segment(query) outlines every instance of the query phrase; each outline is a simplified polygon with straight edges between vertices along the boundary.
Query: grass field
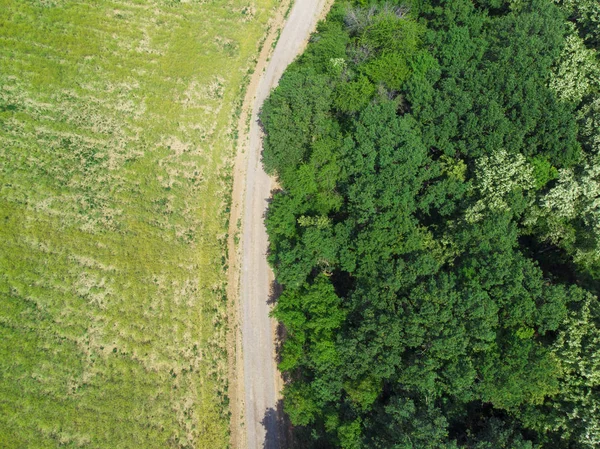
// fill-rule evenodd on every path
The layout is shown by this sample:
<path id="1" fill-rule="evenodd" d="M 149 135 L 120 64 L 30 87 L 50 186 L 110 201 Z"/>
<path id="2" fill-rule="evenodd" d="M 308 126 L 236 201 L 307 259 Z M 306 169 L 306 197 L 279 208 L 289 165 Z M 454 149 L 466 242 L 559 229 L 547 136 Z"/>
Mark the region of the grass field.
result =
<path id="1" fill-rule="evenodd" d="M 105 448 L 220 448 L 228 445 L 225 327 L 225 250 L 230 182 L 228 161 L 234 150 L 232 128 L 248 71 L 278 0 L 132 1 L 0 0 L 0 448 L 100 447 Z"/>

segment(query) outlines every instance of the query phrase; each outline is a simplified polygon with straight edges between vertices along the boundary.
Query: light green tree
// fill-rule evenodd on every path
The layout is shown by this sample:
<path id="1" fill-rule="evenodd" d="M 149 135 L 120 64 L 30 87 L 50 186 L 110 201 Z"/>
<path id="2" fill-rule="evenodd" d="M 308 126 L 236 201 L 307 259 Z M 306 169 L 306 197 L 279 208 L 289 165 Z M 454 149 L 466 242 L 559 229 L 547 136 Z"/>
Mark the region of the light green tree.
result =
<path id="1" fill-rule="evenodd" d="M 554 2 L 560 5 L 576 22 L 580 32 L 589 43 L 598 47 L 600 40 L 600 3 L 596 0 L 554 0 Z"/>
<path id="2" fill-rule="evenodd" d="M 600 156 L 594 156 L 584 165 L 577 170 L 571 168 L 560 170 L 557 184 L 543 196 L 538 204 L 531 207 L 526 223 L 536 225 L 541 231 L 542 238 L 570 250 L 576 262 L 585 267 L 590 268 L 600 262 Z"/>
<path id="3" fill-rule="evenodd" d="M 482 217 L 484 211 L 509 211 L 508 196 L 515 192 L 527 192 L 535 187 L 534 169 L 521 154 L 510 154 L 503 150 L 498 150 L 490 156 L 483 156 L 477 162 L 474 189 L 481 197 L 475 204 L 466 211 L 466 219 L 470 222 L 478 222 Z"/>
<path id="4" fill-rule="evenodd" d="M 580 134 L 583 138 L 583 147 L 591 154 L 600 154 L 600 95 L 595 95 L 597 96 L 583 106 L 578 112 L 579 118 Z"/>
<path id="5" fill-rule="evenodd" d="M 583 447 L 596 448 L 600 446 L 600 396 L 597 391 L 600 386 L 600 329 L 597 323 L 600 312 L 598 304 L 598 298 L 586 292 L 576 310 L 570 312 L 552 349 L 561 366 L 562 374 L 560 394 L 549 403 L 553 411 L 547 416 L 551 417 L 540 426 L 546 431 L 558 432 L 564 439 L 575 438 Z"/>
<path id="6" fill-rule="evenodd" d="M 578 103 L 595 88 L 600 87 L 600 67 L 595 50 L 587 48 L 583 40 L 577 33 L 576 26 L 570 23 L 571 33 L 567 36 L 559 64 L 555 68 L 550 79 L 549 86 L 561 100 Z"/>

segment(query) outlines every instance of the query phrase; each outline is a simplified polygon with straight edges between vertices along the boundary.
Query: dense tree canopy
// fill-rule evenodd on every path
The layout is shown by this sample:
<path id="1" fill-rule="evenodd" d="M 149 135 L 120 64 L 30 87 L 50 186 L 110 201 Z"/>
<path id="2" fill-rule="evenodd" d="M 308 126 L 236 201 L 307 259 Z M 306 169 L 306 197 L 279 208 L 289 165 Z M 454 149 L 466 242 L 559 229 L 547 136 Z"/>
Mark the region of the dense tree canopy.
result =
<path id="1" fill-rule="evenodd" d="M 287 328 L 280 366 L 290 377 L 284 391 L 285 405 L 303 447 L 382 448 L 592 448 L 600 443 L 600 307 L 597 300 L 600 263 L 600 98 L 596 3 L 587 1 L 417 0 L 407 3 L 367 1 L 336 2 L 326 21 L 321 23 L 304 54 L 290 67 L 262 110 L 265 166 L 280 182 L 266 219 L 270 240 L 270 260 L 283 290 L 273 313 Z"/>

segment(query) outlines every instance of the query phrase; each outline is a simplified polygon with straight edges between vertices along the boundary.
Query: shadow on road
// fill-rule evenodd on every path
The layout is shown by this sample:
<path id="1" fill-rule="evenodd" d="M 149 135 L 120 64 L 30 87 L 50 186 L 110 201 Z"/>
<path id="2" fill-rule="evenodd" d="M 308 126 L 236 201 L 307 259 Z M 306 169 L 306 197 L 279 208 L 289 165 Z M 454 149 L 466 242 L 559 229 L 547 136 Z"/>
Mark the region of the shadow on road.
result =
<path id="1" fill-rule="evenodd" d="M 286 330 L 284 326 L 281 322 L 277 322 L 276 333 L 276 338 L 274 342 L 275 348 L 275 355 L 277 364 L 281 363 L 281 352 L 283 344 L 286 338 Z M 269 297 L 266 303 L 273 307 L 277 302 L 282 292 L 282 286 L 275 281 L 274 280 L 271 284 Z M 285 381 L 289 380 L 286 377 L 285 373 L 281 373 Z"/>
<path id="2" fill-rule="evenodd" d="M 269 296 L 267 300 L 267 304 L 271 305 L 275 305 L 277 301 L 282 293 L 282 286 L 276 281 L 272 281 L 271 283 Z"/>
<path id="3" fill-rule="evenodd" d="M 283 404 L 281 399 L 277 403 L 276 408 L 268 408 L 261 423 L 265 429 L 265 441 L 262 449 L 288 449 L 287 440 L 288 440 L 287 436 L 290 431 L 290 427 L 289 422 L 283 410 Z"/>
<path id="4" fill-rule="evenodd" d="M 267 409 L 261 423 L 265 429 L 265 441 L 262 449 L 288 449 L 292 440 L 292 427 L 287 416 L 283 410 L 283 403 L 281 399 L 277 401 L 276 408 L 271 408 Z M 286 330 L 282 323 L 277 322 L 275 341 L 275 355 L 277 364 L 281 363 L 281 350 L 286 337 Z M 273 306 L 276 304 L 283 291 L 282 287 L 277 281 L 273 280 L 270 286 L 269 296 L 267 300 L 268 305 Z M 288 380 L 286 374 L 282 373 L 284 383 Z"/>

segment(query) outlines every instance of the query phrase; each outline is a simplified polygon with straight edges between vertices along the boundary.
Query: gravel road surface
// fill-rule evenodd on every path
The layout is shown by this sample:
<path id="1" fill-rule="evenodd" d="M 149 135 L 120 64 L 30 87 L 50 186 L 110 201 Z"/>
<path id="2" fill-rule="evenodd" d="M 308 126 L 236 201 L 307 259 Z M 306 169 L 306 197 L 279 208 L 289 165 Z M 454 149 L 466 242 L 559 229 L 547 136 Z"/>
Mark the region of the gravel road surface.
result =
<path id="1" fill-rule="evenodd" d="M 273 277 L 266 260 L 268 240 L 264 224 L 264 215 L 272 186 L 271 180 L 264 172 L 260 158 L 262 149 L 261 132 L 258 122 L 258 113 L 269 92 L 275 87 L 286 68 L 303 49 L 310 35 L 328 3 L 328 0 L 296 0 L 282 31 L 276 47 L 257 87 L 250 124 L 245 186 L 244 213 L 242 224 L 242 247 L 240 297 L 242 316 L 242 337 L 244 368 L 246 441 L 248 449 L 279 449 L 281 445 L 277 406 L 281 381 L 276 365 L 274 349 L 274 324 L 269 317 L 270 307 L 267 302 Z"/>

